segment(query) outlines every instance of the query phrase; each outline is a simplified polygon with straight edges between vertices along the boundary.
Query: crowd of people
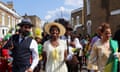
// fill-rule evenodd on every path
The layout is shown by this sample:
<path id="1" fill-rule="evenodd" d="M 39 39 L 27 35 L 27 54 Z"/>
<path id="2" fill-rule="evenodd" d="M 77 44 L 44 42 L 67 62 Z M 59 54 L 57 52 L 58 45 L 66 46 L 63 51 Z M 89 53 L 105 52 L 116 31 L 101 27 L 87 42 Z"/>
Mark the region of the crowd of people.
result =
<path id="1" fill-rule="evenodd" d="M 119 46 L 119 42 L 118 38 L 120 38 L 115 34 L 114 38 L 112 38 L 112 32 L 110 26 L 111 25 L 107 23 L 103 23 L 98 26 L 96 30 L 96 34 L 93 36 L 88 35 L 90 34 L 80 35 L 73 31 L 73 28 L 69 22 L 64 19 L 62 21 L 60 20 L 55 20 L 54 22 L 50 22 L 47 24 L 45 24 L 44 28 L 42 33 L 39 33 L 34 36 L 30 35 L 32 27 L 34 27 L 34 26 L 29 19 L 24 19 L 18 24 L 16 24 L 20 27 L 19 30 L 17 30 L 15 34 L 11 35 L 10 35 L 6 38 L 0 39 L 0 72 L 40 72 L 42 68 L 45 72 L 76 72 L 80 71 L 81 72 L 83 68 L 83 66 L 86 66 L 86 70 L 89 72 L 119 72 L 119 63 L 120 59 Z"/>

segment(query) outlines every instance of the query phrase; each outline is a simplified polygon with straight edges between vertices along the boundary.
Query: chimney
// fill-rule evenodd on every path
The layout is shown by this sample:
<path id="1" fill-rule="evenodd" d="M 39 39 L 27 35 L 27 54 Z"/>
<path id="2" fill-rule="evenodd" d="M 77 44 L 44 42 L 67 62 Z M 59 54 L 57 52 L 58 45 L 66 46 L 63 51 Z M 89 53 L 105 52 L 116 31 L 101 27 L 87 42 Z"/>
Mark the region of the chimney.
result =
<path id="1" fill-rule="evenodd" d="M 7 7 L 13 10 L 13 2 L 12 1 L 8 1 L 7 3 Z"/>

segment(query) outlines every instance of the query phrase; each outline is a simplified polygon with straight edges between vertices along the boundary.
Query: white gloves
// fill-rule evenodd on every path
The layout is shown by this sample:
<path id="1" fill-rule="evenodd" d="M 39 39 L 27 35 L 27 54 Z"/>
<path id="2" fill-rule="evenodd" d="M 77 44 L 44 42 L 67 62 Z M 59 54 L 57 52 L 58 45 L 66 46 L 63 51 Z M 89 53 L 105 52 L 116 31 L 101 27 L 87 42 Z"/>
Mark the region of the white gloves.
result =
<path id="1" fill-rule="evenodd" d="M 68 54 L 67 56 L 67 60 L 71 60 L 72 58 L 72 54 Z"/>
<path id="2" fill-rule="evenodd" d="M 120 53 L 118 52 L 117 52 L 113 54 L 115 56 L 113 57 L 119 58 L 120 57 Z"/>

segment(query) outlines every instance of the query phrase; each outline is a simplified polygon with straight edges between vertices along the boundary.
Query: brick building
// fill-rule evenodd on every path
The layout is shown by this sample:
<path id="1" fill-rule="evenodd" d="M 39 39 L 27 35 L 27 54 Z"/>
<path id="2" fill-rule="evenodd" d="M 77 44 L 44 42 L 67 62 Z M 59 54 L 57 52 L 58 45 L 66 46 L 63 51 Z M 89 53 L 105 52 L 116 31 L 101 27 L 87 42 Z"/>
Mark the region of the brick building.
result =
<path id="1" fill-rule="evenodd" d="M 76 30 L 76 33 L 81 34 L 85 33 L 84 32 L 84 13 L 83 8 L 79 8 L 74 10 L 71 12 L 71 24 L 73 25 L 74 29 L 75 32 Z"/>
<path id="2" fill-rule="evenodd" d="M 120 0 L 84 0 L 84 9 L 85 13 L 84 14 L 85 18 L 83 19 L 85 19 L 84 23 L 85 21 L 87 31 L 86 32 L 90 34 L 96 33 L 95 32 L 95 30 L 97 26 L 103 22 L 108 22 L 110 25 L 110 27 L 111 25 L 113 36 L 115 32 L 120 26 L 120 4 L 119 6 Z"/>

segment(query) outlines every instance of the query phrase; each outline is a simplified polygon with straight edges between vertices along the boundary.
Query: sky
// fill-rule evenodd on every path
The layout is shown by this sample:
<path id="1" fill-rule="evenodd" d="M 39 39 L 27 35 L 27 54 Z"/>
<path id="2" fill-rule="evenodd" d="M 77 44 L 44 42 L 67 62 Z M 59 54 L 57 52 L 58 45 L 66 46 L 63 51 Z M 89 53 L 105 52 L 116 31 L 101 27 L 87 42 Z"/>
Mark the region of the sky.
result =
<path id="1" fill-rule="evenodd" d="M 25 13 L 28 15 L 35 15 L 39 17 L 42 21 L 53 21 L 54 19 L 61 18 L 61 17 L 66 19 L 70 19 L 70 15 L 71 11 L 78 8 L 83 7 L 83 0 L 0 0 L 6 3 L 8 1 L 13 1 L 14 7 L 14 8 L 18 14 L 22 16 L 26 14 Z"/>

